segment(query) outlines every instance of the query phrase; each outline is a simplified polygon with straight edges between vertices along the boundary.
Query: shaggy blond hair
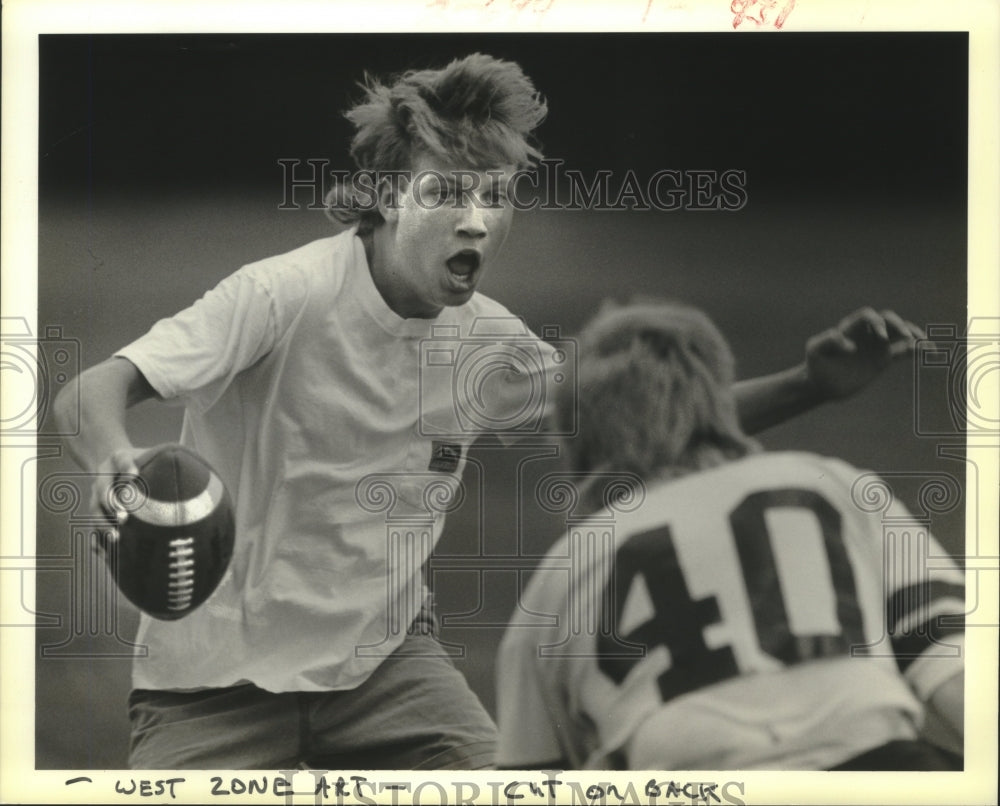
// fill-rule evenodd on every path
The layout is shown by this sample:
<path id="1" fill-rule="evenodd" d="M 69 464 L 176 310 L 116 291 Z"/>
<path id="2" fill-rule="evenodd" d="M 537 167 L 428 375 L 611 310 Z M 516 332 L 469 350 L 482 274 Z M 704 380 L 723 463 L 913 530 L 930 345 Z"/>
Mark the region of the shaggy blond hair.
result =
<path id="1" fill-rule="evenodd" d="M 425 152 L 467 169 L 489 170 L 506 164 L 525 169 L 542 155 L 530 136 L 547 114 L 546 104 L 518 64 L 475 52 L 438 70 L 410 70 L 386 85 L 368 75 L 362 86 L 364 99 L 344 114 L 355 127 L 350 152 L 359 171 L 382 172 L 410 170 L 416 152 Z M 331 217 L 342 223 L 361 222 L 361 230 L 369 230 L 383 221 L 378 210 L 359 209 L 346 185 L 338 185 L 327 195 L 327 206 Z"/>
<path id="2" fill-rule="evenodd" d="M 672 302 L 643 302 L 620 307 L 606 306 L 582 331 L 578 340 L 578 369 L 575 384 L 564 384 L 556 406 L 561 429 L 568 430 L 575 416 L 579 431 L 565 442 L 572 469 L 578 472 L 630 473 L 644 479 L 679 475 L 705 469 L 759 450 L 758 444 L 744 434 L 739 424 L 733 392 L 734 360 L 726 340 L 707 316 L 695 308 Z"/>

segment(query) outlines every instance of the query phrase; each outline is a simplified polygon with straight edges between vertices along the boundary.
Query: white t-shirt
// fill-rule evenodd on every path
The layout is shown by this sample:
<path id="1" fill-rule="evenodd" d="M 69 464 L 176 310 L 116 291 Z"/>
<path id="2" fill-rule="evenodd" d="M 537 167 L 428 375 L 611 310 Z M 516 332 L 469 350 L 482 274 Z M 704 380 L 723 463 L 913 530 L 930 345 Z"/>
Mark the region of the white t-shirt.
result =
<path id="1" fill-rule="evenodd" d="M 962 667 L 964 580 L 924 526 L 896 503 L 882 512 L 883 499 L 860 497 L 854 482 L 864 474 L 842 462 L 804 453 L 764 453 L 672 481 L 652 484 L 640 504 L 600 512 L 573 527 L 550 551 L 528 584 L 498 653 L 499 765 L 528 768 L 565 758 L 573 768 L 692 769 L 825 769 L 890 740 L 915 738 L 923 714 L 920 701 Z M 932 638 L 925 627 L 944 614 L 955 618 Z"/>
<path id="2" fill-rule="evenodd" d="M 427 595 L 420 570 L 440 534 L 470 446 L 486 422 L 517 429 L 534 427 L 523 406 L 548 372 L 550 350 L 501 305 L 477 293 L 464 306 L 445 308 L 435 320 L 403 319 L 389 309 L 372 282 L 361 240 L 353 230 L 241 268 L 185 311 L 161 322 L 117 354 L 133 362 L 162 397 L 186 405 L 181 441 L 204 457 L 219 473 L 235 501 L 237 542 L 227 575 L 209 601 L 183 619 L 166 623 L 142 615 L 137 642 L 149 651 L 135 660 L 132 682 L 136 688 L 182 689 L 225 686 L 247 681 L 274 692 L 356 688 L 400 642 Z M 481 381 L 486 396 L 470 400 L 464 370 L 471 356 L 514 351 L 519 359 L 516 372 L 490 372 Z M 513 348 L 482 339 L 468 338 L 485 330 L 513 334 Z"/>

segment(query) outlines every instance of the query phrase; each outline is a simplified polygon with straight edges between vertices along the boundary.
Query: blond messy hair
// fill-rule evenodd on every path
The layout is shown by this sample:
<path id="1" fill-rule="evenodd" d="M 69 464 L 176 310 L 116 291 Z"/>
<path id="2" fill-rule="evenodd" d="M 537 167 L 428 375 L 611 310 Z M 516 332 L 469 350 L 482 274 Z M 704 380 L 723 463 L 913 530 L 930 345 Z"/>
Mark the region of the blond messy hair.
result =
<path id="1" fill-rule="evenodd" d="M 361 86 L 365 98 L 344 115 L 356 127 L 350 150 L 358 171 L 389 172 L 410 170 L 416 152 L 426 152 L 464 168 L 485 170 L 507 165 L 525 169 L 542 156 L 530 135 L 546 116 L 547 105 L 518 64 L 477 53 L 455 60 L 440 70 L 408 70 L 386 85 L 369 75 Z M 346 185 L 338 185 L 326 196 L 330 216 L 342 223 L 360 222 L 367 231 L 383 221 L 377 209 L 358 210 Z"/>
<path id="2" fill-rule="evenodd" d="M 568 429 L 575 413 L 578 432 L 565 442 L 573 471 L 589 473 L 630 473 L 644 479 L 676 476 L 708 468 L 759 450 L 759 444 L 745 435 L 739 424 L 733 392 L 734 360 L 728 344 L 710 319 L 698 309 L 672 302 L 644 302 L 619 307 L 607 306 L 585 326 L 578 339 L 578 367 L 576 384 L 565 384 L 556 405 L 561 428 Z"/>

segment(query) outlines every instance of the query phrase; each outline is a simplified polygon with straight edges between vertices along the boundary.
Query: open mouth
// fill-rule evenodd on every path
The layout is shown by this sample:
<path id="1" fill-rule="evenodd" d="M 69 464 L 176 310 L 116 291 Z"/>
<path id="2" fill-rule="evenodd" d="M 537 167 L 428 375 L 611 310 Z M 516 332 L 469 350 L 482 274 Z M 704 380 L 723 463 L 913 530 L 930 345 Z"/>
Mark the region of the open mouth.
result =
<path id="1" fill-rule="evenodd" d="M 470 276 L 479 268 L 482 258 L 479 252 L 473 249 L 465 249 L 455 254 L 446 261 L 446 265 L 451 273 L 456 276 L 466 278 Z"/>

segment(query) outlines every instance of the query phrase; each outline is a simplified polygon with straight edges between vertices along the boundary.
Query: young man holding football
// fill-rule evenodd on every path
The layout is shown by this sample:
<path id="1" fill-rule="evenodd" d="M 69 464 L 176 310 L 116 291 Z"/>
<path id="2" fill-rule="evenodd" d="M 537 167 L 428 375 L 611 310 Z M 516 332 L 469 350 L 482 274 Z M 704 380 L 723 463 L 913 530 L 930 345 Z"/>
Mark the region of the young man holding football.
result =
<path id="1" fill-rule="evenodd" d="M 702 312 L 674 304 L 644 304 L 605 311 L 585 328 L 579 339 L 578 395 L 563 395 L 557 406 L 563 419 L 573 415 L 580 431 L 565 442 L 571 472 L 587 479 L 580 484 L 581 511 L 591 513 L 556 543 L 529 582 L 498 653 L 499 765 L 509 768 L 871 770 L 959 770 L 963 731 L 964 592 L 962 575 L 937 543 L 897 502 L 873 512 L 856 490 L 864 473 L 838 460 L 801 452 L 765 452 L 739 428 L 728 344 Z M 929 718 L 952 755 L 921 739 L 921 727 Z M 555 616 L 540 626 L 537 614 Z"/>
<path id="2" fill-rule="evenodd" d="M 85 469 L 107 478 L 134 474 L 137 451 L 126 431 L 126 409 L 150 398 L 185 404 L 182 442 L 208 460 L 225 482 L 235 503 L 237 537 L 229 572 L 209 601 L 182 619 L 166 623 L 142 615 L 137 641 L 148 648 L 148 658 L 135 660 L 130 710 L 133 728 L 130 763 L 135 768 L 280 768 L 301 765 L 331 769 L 487 767 L 493 763 L 495 725 L 429 632 L 421 567 L 444 527 L 441 512 L 404 558 L 387 544 L 386 517 L 361 492 L 364 480 L 389 480 L 394 514 L 425 513 L 425 496 L 433 485 L 458 486 L 468 446 L 479 436 L 458 424 L 451 388 L 420 389 L 420 343 L 439 325 L 466 339 L 477 320 L 505 321 L 517 339 L 535 338 L 501 305 L 475 291 L 508 234 L 513 209 L 505 194 L 510 177 L 540 156 L 530 139 L 547 108 L 518 65 L 475 53 L 440 70 L 410 71 L 388 85 L 371 82 L 364 101 L 346 114 L 356 128 L 351 151 L 359 169 L 375 177 L 373 196 L 338 196 L 332 213 L 351 227 L 341 234 L 241 268 L 198 301 L 81 376 L 82 426 L 70 452 Z M 810 343 L 804 366 L 740 386 L 740 411 L 750 429 L 760 428 L 863 386 L 914 341 L 914 329 L 893 314 L 861 311 Z M 495 378 L 487 404 L 492 422 L 507 422 L 540 379 L 508 372 Z M 101 483 L 93 500 L 114 518 L 126 518 Z M 555 370 L 549 345 L 537 339 L 541 375 Z M 74 389 L 60 403 L 70 406 Z"/>

